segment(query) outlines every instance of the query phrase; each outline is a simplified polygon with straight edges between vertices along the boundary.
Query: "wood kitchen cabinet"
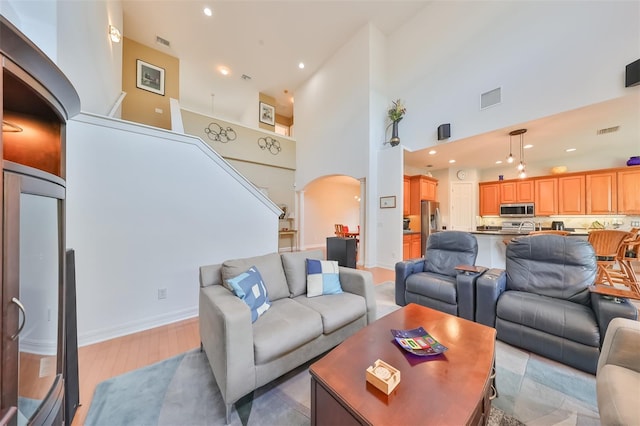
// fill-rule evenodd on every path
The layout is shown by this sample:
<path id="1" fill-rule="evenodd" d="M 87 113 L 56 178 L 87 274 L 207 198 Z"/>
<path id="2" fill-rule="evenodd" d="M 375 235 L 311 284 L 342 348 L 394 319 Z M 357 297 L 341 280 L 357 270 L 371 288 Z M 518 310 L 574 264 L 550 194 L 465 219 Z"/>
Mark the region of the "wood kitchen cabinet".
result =
<path id="1" fill-rule="evenodd" d="M 614 214 L 618 212 L 617 197 L 617 174 L 614 172 L 607 172 L 603 173 L 590 173 L 585 176 L 586 182 L 586 214 Z"/>
<path id="2" fill-rule="evenodd" d="M 634 166 L 617 172 L 617 198 L 618 214 L 631 214 L 635 215 L 640 214 L 640 166 Z"/>
<path id="3" fill-rule="evenodd" d="M 404 176 L 403 185 L 403 216 L 407 216 L 410 215 L 410 211 L 411 201 L 410 197 L 411 193 L 410 188 L 410 180 L 408 176 Z"/>
<path id="4" fill-rule="evenodd" d="M 554 215 L 558 213 L 558 178 L 542 178 L 534 180 L 535 188 L 535 214 L 544 216 L 549 215 Z"/>
<path id="5" fill-rule="evenodd" d="M 529 202 L 533 203 L 535 201 L 534 197 L 535 189 L 533 180 L 520 180 L 516 181 L 501 182 L 500 186 L 500 203 L 516 203 Z"/>
<path id="6" fill-rule="evenodd" d="M 421 233 L 414 233 L 412 234 L 405 234 L 403 237 L 403 260 L 414 259 L 421 257 Z"/>
<path id="7" fill-rule="evenodd" d="M 420 202 L 423 200 L 436 201 L 437 187 L 437 180 L 431 177 L 420 175 L 410 176 L 410 215 L 420 215 Z"/>
<path id="8" fill-rule="evenodd" d="M 585 198 L 586 194 L 585 175 L 572 175 L 558 178 L 558 214 L 571 215 L 584 215 L 586 211 L 586 203 Z"/>
<path id="9" fill-rule="evenodd" d="M 480 204 L 479 208 L 481 216 L 499 216 L 500 194 L 500 183 L 479 183 L 479 194 Z"/>

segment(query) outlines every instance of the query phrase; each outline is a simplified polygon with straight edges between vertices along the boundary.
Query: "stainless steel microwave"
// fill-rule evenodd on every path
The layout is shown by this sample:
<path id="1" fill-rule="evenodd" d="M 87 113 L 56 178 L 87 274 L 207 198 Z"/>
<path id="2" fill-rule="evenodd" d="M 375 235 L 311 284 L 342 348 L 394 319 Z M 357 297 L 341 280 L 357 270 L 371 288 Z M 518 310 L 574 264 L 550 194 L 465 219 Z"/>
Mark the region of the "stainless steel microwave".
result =
<path id="1" fill-rule="evenodd" d="M 512 204 L 500 204 L 500 217 L 535 217 L 535 209 L 533 203 L 514 203 Z"/>

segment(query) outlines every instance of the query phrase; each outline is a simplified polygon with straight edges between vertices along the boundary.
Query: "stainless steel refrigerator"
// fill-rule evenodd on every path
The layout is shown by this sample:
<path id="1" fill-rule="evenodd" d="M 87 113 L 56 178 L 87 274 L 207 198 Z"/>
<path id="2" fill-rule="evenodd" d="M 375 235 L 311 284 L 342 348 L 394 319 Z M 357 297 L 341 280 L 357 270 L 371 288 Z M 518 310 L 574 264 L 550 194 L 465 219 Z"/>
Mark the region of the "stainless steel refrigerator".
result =
<path id="1" fill-rule="evenodd" d="M 441 222 L 438 202 L 430 201 L 421 201 L 421 256 L 424 257 L 426 251 L 427 241 L 430 235 L 433 233 L 441 230 Z"/>

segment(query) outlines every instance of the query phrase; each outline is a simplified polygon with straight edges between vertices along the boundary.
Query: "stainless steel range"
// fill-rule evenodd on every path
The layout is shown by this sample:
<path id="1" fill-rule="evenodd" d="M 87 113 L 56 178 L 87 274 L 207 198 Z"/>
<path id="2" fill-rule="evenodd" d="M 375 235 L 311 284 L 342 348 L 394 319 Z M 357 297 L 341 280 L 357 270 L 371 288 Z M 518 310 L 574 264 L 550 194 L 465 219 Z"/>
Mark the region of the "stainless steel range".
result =
<path id="1" fill-rule="evenodd" d="M 521 221 L 506 221 L 502 223 L 502 231 L 524 232 L 530 232 L 535 230 L 536 226 L 535 222 L 531 220 L 525 220 Z"/>

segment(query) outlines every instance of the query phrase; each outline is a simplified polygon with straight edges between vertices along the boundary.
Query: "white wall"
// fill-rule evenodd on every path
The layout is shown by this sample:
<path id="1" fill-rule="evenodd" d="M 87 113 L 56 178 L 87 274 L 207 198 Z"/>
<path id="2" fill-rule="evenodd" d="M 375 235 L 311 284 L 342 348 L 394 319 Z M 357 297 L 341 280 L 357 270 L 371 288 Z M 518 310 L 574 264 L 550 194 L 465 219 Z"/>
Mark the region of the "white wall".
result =
<path id="1" fill-rule="evenodd" d="M 77 299 L 79 341 L 81 345 L 153 327 L 197 315 L 198 269 L 201 265 L 220 263 L 227 259 L 277 252 L 278 208 L 229 167 L 202 140 L 130 123 L 82 114 L 69 122 L 67 145 L 67 246 L 76 250 Z M 167 288 L 168 299 L 158 300 L 159 288 Z"/>
<path id="2" fill-rule="evenodd" d="M 420 11 L 415 18 L 389 37 L 390 93 L 406 100 L 408 113 L 402 123 L 402 141 L 413 150 L 435 145 L 437 125 L 449 122 L 454 130 L 451 141 L 622 96 L 624 92 L 624 66 L 637 59 L 640 48 L 640 3 L 636 1 L 600 1 L 586 2 L 564 1 L 544 2 L 466 1 L 448 2 L 441 1 L 432 3 Z M 479 94 L 502 86 L 502 104 L 479 111 Z"/>
<path id="3" fill-rule="evenodd" d="M 29 1 L 21 0 L 2 0 L 0 3 L 0 13 L 6 18 L 28 38 L 38 46 L 52 61 L 57 62 L 58 45 L 57 32 L 57 19 L 58 15 L 57 6 L 57 0 L 33 0 Z"/>

